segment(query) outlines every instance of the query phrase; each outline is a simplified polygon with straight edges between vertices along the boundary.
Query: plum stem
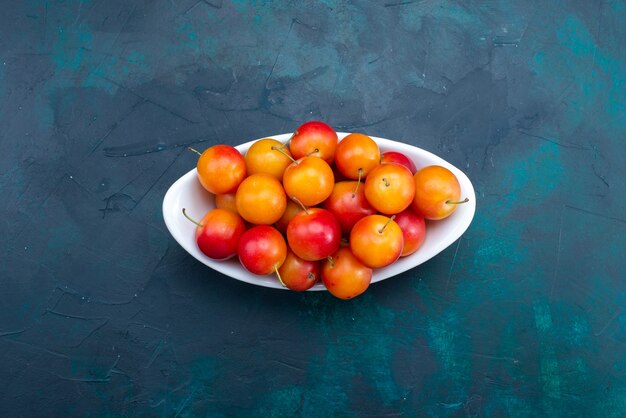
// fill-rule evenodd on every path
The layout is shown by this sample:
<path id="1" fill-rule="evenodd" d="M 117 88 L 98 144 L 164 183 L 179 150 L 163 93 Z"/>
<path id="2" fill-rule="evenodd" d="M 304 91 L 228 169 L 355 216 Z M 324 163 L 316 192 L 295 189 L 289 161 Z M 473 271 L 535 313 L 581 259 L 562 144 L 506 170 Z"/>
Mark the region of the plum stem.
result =
<path id="1" fill-rule="evenodd" d="M 201 153 L 197 150 L 192 147 L 188 147 L 188 150 L 193 152 L 200 156 L 203 154 Z"/>
<path id="2" fill-rule="evenodd" d="M 386 178 L 382 178 L 382 180 L 387 188 L 388 186 L 389 188 L 390 184 Z"/>
<path id="3" fill-rule="evenodd" d="M 454 201 L 448 200 L 444 203 L 449 204 L 461 204 L 469 202 L 469 198 L 466 197 L 464 200 L 460 201 Z"/>
<path id="4" fill-rule="evenodd" d="M 183 214 L 188 220 L 196 225 L 201 228 L 205 226 L 200 223 L 191 218 L 186 212 L 186 209 L 184 208 L 182 208 L 182 212 Z"/>
<path id="5" fill-rule="evenodd" d="M 359 187 L 363 172 L 363 170 L 364 169 L 360 168 L 358 170 L 358 175 L 357 184 L 354 191 L 352 195 L 352 198 L 355 198 L 357 192 Z"/>
<path id="6" fill-rule="evenodd" d="M 290 144 L 292 139 L 298 134 L 298 130 L 294 131 L 287 141 L 285 142 L 281 148 L 289 147 Z"/>
<path id="7" fill-rule="evenodd" d="M 306 154 L 306 156 L 309 156 L 313 154 L 321 152 L 319 150 L 319 148 L 315 148 L 312 152 Z"/>
<path id="8" fill-rule="evenodd" d="M 328 256 L 327 259 L 330 264 L 331 267 L 334 267 L 335 261 L 331 256 Z"/>
<path id="9" fill-rule="evenodd" d="M 302 208 L 304 212 L 308 215 L 310 214 L 310 213 L 305 205 L 295 196 L 290 196 L 290 199 L 295 202 L 299 204 Z"/>
<path id="10" fill-rule="evenodd" d="M 286 144 L 283 144 L 283 145 L 279 147 L 277 146 L 272 146 L 271 149 L 274 150 L 281 152 L 283 154 L 288 157 L 291 161 L 297 165 L 300 163 L 291 156 L 291 155 L 284 151 L 284 149 L 286 146 Z"/>
<path id="11" fill-rule="evenodd" d="M 383 228 L 379 229 L 379 233 L 381 233 L 382 234 L 384 230 L 388 225 L 389 223 L 395 219 L 396 215 L 392 215 L 382 227 Z"/>
<path id="12" fill-rule="evenodd" d="M 274 264 L 274 270 L 277 276 L 279 281 L 283 287 L 287 288 L 286 284 L 284 283 L 280 274 L 278 268 L 276 264 Z"/>

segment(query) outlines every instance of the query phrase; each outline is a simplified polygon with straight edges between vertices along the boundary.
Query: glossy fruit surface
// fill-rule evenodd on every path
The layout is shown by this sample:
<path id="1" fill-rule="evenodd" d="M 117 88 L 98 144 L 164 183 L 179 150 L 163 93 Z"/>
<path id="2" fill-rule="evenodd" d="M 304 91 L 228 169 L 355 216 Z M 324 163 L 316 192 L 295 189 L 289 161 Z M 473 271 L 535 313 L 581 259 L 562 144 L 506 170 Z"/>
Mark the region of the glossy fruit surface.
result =
<path id="1" fill-rule="evenodd" d="M 302 207 L 298 204 L 291 200 L 288 200 L 286 208 L 283 214 L 279 220 L 274 225 L 281 233 L 286 234 L 288 225 L 291 220 L 294 216 L 303 211 Z"/>
<path id="2" fill-rule="evenodd" d="M 323 262 L 321 275 L 323 283 L 329 292 L 340 299 L 351 299 L 361 294 L 368 288 L 372 278 L 373 270 L 362 263 L 354 256 L 349 247 L 342 247 L 328 259 Z"/>
<path id="3" fill-rule="evenodd" d="M 415 194 L 412 206 L 416 212 L 423 215 L 426 219 L 433 220 L 441 220 L 451 215 L 461 203 L 461 190 L 459 182 L 455 175 L 450 170 L 441 166 L 433 165 L 422 168 L 414 174 L 415 190 Z"/>
<path id="4" fill-rule="evenodd" d="M 375 214 L 376 210 L 372 207 L 365 197 L 364 184 L 360 184 L 356 181 L 342 181 L 335 184 L 332 193 L 324 202 L 324 208 L 333 213 L 340 224 L 342 232 L 347 234 L 358 220 L 368 215 Z"/>
<path id="5" fill-rule="evenodd" d="M 393 151 L 382 152 L 380 163 L 382 164 L 386 163 L 390 163 L 399 164 L 404 166 L 411 171 L 412 175 L 417 171 L 416 167 L 412 160 L 411 160 L 405 155 L 399 152 Z"/>
<path id="6" fill-rule="evenodd" d="M 239 240 L 246 229 L 243 221 L 240 216 L 230 210 L 220 209 L 213 209 L 204 216 L 197 226 L 195 236 L 198 247 L 207 257 L 217 260 L 224 260 L 236 256 Z"/>
<path id="7" fill-rule="evenodd" d="M 394 219 L 402 231 L 404 244 L 401 256 L 402 257 L 412 254 L 418 250 L 424 242 L 426 231 L 426 225 L 424 217 L 415 213 L 412 208 L 408 208 L 397 215 Z"/>
<path id="8" fill-rule="evenodd" d="M 285 210 L 287 202 L 286 196 L 283 188 L 280 182 L 274 177 L 268 174 L 259 173 L 247 177 L 241 184 L 237 190 L 236 195 L 236 205 L 238 213 L 247 221 L 259 225 L 271 225 L 280 219 Z"/>
<path id="9" fill-rule="evenodd" d="M 415 188 L 413 176 L 407 167 L 397 164 L 380 164 L 373 169 L 366 178 L 364 190 L 367 200 L 375 209 L 384 214 L 390 215 L 398 213 L 409 207 L 413 201 L 415 193 Z"/>
<path id="10" fill-rule="evenodd" d="M 391 214 L 380 214 L 395 219 L 402 233 L 402 249 L 401 256 L 413 253 L 417 247 L 418 254 L 414 257 L 408 256 L 378 270 L 374 269 L 372 281 L 384 280 L 407 270 L 433 257 L 451 244 L 467 229 L 475 210 L 473 187 L 464 174 L 432 153 L 404 144 L 382 138 L 371 137 L 377 144 L 381 153 L 380 164 L 395 165 L 407 167 L 407 158 L 420 168 L 435 164 L 449 168 L 458 178 L 462 191 L 461 199 L 467 197 L 471 200 L 444 222 L 432 221 L 424 221 L 410 206 L 399 213 Z M 191 226 L 180 214 L 180 207 L 184 204 L 194 216 L 203 214 L 212 209 L 214 203 L 220 208 L 232 210 L 232 192 L 218 195 L 212 195 L 202 192 L 195 168 L 176 183 L 176 187 L 172 187 L 163 203 L 164 219 L 173 236 L 197 259 L 212 268 L 233 278 L 257 285 L 275 288 L 283 288 L 273 274 L 267 277 L 255 276 L 238 263 L 215 261 L 204 255 L 196 245 L 194 234 L 195 226 Z M 368 177 L 372 177 L 371 172 L 362 178 L 361 183 L 346 178 L 334 163 L 329 166 L 333 172 L 334 184 L 330 196 L 321 203 L 306 208 L 320 207 L 331 209 L 330 203 L 333 199 L 333 191 L 340 188 L 338 183 L 351 181 L 355 188 L 346 187 L 344 192 L 353 202 L 359 194 L 374 212 L 379 213 L 370 203 L 365 195 L 365 186 Z M 300 209 L 286 196 L 287 205 L 280 219 L 271 226 L 281 230 L 288 247 L 286 227 Z M 330 211 L 340 224 L 342 231 L 342 240 L 339 247 L 350 247 L 349 236 L 350 226 L 345 226 L 344 220 L 349 212 L 344 204 L 343 212 L 339 210 Z M 253 140 L 235 147 L 244 156 L 258 140 Z M 428 238 L 418 230 L 411 232 L 406 227 L 425 225 L 429 232 Z M 288 146 L 292 134 L 275 135 L 275 139 Z M 350 221 L 350 225 L 354 225 L 360 220 L 375 213 L 366 212 L 357 214 L 355 219 Z M 353 246 L 357 248 L 362 237 L 357 234 L 352 236 Z M 324 290 L 323 282 L 319 281 L 309 290 Z M 412 214 L 406 224 L 402 223 L 404 212 Z M 247 229 L 251 229 L 256 225 L 242 218 Z M 179 209 L 173 216 L 168 215 L 174 206 Z M 399 209 L 387 210 L 379 205 L 380 210 L 391 212 Z M 376 197 L 370 194 L 371 201 L 376 201 Z M 388 198 L 377 198 L 384 203 Z M 349 135 L 341 132 L 339 138 Z M 305 193 L 309 191 L 303 181 Z M 292 211 L 287 210 L 287 206 L 292 207 Z M 362 204 L 358 210 L 364 210 Z"/>
<path id="11" fill-rule="evenodd" d="M 245 159 L 238 150 L 231 146 L 219 144 L 211 147 L 204 151 L 199 158 L 197 164 L 197 170 L 198 178 L 202 186 L 208 191 L 215 194 L 221 194 L 234 192 L 246 176 L 246 166 Z"/>
<path id="12" fill-rule="evenodd" d="M 270 226 L 260 225 L 252 228 L 244 232 L 240 238 L 238 248 L 239 259 L 241 263 L 249 272 L 259 275 L 266 275 L 274 273 L 283 263 L 287 254 L 287 246 L 283 237 L 276 229 Z"/>
<path id="13" fill-rule="evenodd" d="M 380 151 L 376 142 L 366 135 L 358 133 L 354 133 L 348 135 L 337 144 L 335 155 L 335 163 L 339 171 L 345 176 L 350 179 L 356 180 L 365 178 L 372 169 L 380 163 Z"/>
<path id="14" fill-rule="evenodd" d="M 349 241 L 353 254 L 365 265 L 371 268 L 381 268 L 391 264 L 399 258 L 402 252 L 403 246 L 403 236 L 400 228 L 395 221 L 385 216 L 379 215 L 370 215 L 358 221 L 352 229 Z"/>
<path id="15" fill-rule="evenodd" d="M 215 204 L 216 208 L 223 209 L 227 209 L 237 213 L 236 202 L 235 198 L 236 194 L 234 193 L 219 194 L 215 196 Z"/>
<path id="16" fill-rule="evenodd" d="M 332 213 L 322 208 L 309 208 L 306 212 L 304 211 L 297 214 L 290 222 L 287 228 L 287 240 L 292 251 L 302 259 L 311 261 L 320 260 L 332 254 L 339 248 L 341 240 L 341 229 L 339 223 Z"/>
<path id="17" fill-rule="evenodd" d="M 287 166 L 292 163 L 291 155 L 287 146 L 276 140 L 271 138 L 266 138 L 257 141 L 249 148 L 245 155 L 246 164 L 248 175 L 262 173 L 271 175 L 280 181 Z"/>
<path id="18" fill-rule="evenodd" d="M 283 178 L 283 183 L 284 189 L 289 197 L 295 197 L 306 206 L 313 206 L 322 202 L 331 194 L 334 184 L 334 176 L 331 167 L 321 158 L 309 156 L 310 157 L 304 157 L 289 165 L 285 171 Z"/>
<path id="19" fill-rule="evenodd" d="M 310 261 L 304 260 L 296 255 L 293 251 L 288 250 L 287 256 L 279 271 L 280 278 L 282 282 L 288 289 L 296 291 L 304 291 L 315 285 L 320 276 L 320 261 Z"/>
<path id="20" fill-rule="evenodd" d="M 321 158 L 330 164 L 334 161 L 335 150 L 338 142 L 338 136 L 332 127 L 320 121 L 311 121 L 303 124 L 295 131 L 290 141 L 289 147 L 295 160 L 307 156 L 315 156 Z"/>

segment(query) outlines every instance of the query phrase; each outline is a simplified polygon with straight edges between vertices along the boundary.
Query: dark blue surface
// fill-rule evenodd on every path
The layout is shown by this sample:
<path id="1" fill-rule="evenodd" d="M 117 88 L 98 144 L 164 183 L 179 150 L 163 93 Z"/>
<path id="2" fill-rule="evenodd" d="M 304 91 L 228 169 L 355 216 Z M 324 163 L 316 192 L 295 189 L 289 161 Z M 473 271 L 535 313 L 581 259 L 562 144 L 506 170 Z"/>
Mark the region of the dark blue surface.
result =
<path id="1" fill-rule="evenodd" d="M 0 311 L 0 411 L 2 416 L 506 416 L 622 416 L 626 410 L 626 215 L 626 154 L 626 5 L 624 1 L 476 2 L 422 1 L 296 2 L 196 0 L 182 1 L 28 1 L 4 1 L 0 20 L 0 281 L 3 302 Z M 226 278 L 195 261 L 170 237 L 162 221 L 161 202 L 167 187 L 196 164 L 188 144 L 200 149 L 218 143 L 237 144 L 271 134 L 288 132 L 309 119 L 323 119 L 336 128 L 407 142 L 435 153 L 464 169 L 476 187 L 478 211 L 471 227 L 458 242 L 427 264 L 370 288 L 363 296 L 346 303 L 323 293 L 296 294 L 251 286 Z"/>

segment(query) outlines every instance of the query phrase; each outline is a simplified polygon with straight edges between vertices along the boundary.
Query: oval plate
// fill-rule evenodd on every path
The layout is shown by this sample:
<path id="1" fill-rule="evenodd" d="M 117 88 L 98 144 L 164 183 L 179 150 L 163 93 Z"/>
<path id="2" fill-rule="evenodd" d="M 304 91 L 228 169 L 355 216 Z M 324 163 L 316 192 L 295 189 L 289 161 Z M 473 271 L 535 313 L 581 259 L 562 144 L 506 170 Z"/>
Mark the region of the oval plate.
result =
<path id="1" fill-rule="evenodd" d="M 409 256 L 401 258 L 391 265 L 373 272 L 372 283 L 392 277 L 417 266 L 432 258 L 456 241 L 467 230 L 474 216 L 476 205 L 475 193 L 471 182 L 463 172 L 441 158 L 429 152 L 407 144 L 381 138 L 371 137 L 379 146 L 381 153 L 387 151 L 397 151 L 404 154 L 413 161 L 418 169 L 430 165 L 441 165 L 451 170 L 458 178 L 461 188 L 461 197 L 469 197 L 469 202 L 460 206 L 453 214 L 444 220 L 427 223 L 426 237 L 423 244 L 417 252 Z M 279 289 L 284 289 L 275 276 L 257 276 L 245 270 L 236 257 L 226 261 L 215 261 L 204 255 L 198 248 L 195 241 L 195 226 L 183 216 L 181 211 L 184 207 L 192 217 L 199 219 L 210 210 L 215 208 L 214 197 L 203 189 L 198 180 L 195 167 L 174 183 L 167 192 L 163 202 L 163 216 L 168 229 L 176 241 L 196 259 L 215 270 L 232 278 L 255 285 Z M 244 155 L 255 140 L 235 147 Z M 293 134 L 283 134 L 269 137 L 285 143 Z M 318 283 L 309 290 L 317 291 L 326 290 L 322 283 Z M 343 139 L 348 133 L 338 133 L 339 139 Z"/>

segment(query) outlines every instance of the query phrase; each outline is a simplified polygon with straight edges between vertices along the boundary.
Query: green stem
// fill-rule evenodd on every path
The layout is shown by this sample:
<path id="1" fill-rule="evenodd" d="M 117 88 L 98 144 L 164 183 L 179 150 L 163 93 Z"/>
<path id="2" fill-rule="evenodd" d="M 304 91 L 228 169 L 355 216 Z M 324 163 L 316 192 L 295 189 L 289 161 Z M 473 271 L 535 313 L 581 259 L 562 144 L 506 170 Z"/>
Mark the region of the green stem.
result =
<path id="1" fill-rule="evenodd" d="M 363 170 L 364 169 L 360 168 L 358 170 L 358 175 L 357 184 L 354 191 L 352 195 L 352 199 L 353 198 L 355 197 L 359 187 L 362 176 Z"/>
<path id="2" fill-rule="evenodd" d="M 188 151 L 189 150 L 195 153 L 200 156 L 203 154 L 201 153 L 192 147 L 188 147 Z"/>
<path id="3" fill-rule="evenodd" d="M 205 225 L 203 225 L 200 223 L 191 218 L 186 212 L 186 210 L 184 207 L 182 210 L 183 215 L 190 221 L 199 227 L 201 228 Z"/>
<path id="4" fill-rule="evenodd" d="M 449 204 L 461 204 L 469 202 L 469 198 L 466 197 L 464 200 L 460 201 L 452 201 L 448 200 L 444 203 Z"/>
<path id="5" fill-rule="evenodd" d="M 291 155 L 284 151 L 285 145 L 279 147 L 277 146 L 272 146 L 271 149 L 274 150 L 278 151 L 285 155 L 286 156 L 293 162 L 296 164 L 299 164 L 297 160 L 294 159 Z"/>
<path id="6" fill-rule="evenodd" d="M 384 230 L 387 226 L 389 223 L 395 219 L 396 215 L 392 215 L 379 231 L 379 233 L 381 233 L 382 234 Z"/>
<path id="7" fill-rule="evenodd" d="M 310 214 L 306 206 L 295 196 L 290 196 L 290 199 L 295 202 L 299 204 L 302 208 L 304 212 L 308 215 Z"/>
<path id="8" fill-rule="evenodd" d="M 275 263 L 274 268 L 274 270 L 277 276 L 279 281 L 283 287 L 287 287 L 285 283 L 284 283 L 276 265 Z"/>

